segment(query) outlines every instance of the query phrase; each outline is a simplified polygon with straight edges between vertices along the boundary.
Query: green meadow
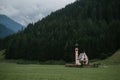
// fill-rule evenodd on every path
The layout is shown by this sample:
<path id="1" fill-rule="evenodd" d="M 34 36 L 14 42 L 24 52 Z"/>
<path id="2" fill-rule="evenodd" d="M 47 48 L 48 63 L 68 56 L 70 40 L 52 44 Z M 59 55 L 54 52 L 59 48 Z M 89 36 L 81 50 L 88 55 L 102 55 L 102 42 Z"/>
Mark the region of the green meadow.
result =
<path id="1" fill-rule="evenodd" d="M 26 65 L 11 63 L 0 63 L 0 80 L 108 80 L 106 79 L 111 80 L 120 80 L 120 65 L 112 65 L 106 66 L 104 65 L 98 68 L 74 68 L 66 67 L 63 65 L 41 65 L 37 64 L 39 65 L 31 64 Z"/>

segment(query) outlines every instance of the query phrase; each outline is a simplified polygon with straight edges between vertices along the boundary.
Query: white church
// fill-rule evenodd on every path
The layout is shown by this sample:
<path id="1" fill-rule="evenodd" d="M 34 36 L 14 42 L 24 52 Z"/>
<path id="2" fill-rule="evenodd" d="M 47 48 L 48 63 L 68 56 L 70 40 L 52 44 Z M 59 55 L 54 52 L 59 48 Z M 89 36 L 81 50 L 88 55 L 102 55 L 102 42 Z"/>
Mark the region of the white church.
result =
<path id="1" fill-rule="evenodd" d="M 76 42 L 75 47 L 75 65 L 87 65 L 88 63 L 88 58 L 85 52 L 81 53 L 79 53 L 78 44 Z"/>

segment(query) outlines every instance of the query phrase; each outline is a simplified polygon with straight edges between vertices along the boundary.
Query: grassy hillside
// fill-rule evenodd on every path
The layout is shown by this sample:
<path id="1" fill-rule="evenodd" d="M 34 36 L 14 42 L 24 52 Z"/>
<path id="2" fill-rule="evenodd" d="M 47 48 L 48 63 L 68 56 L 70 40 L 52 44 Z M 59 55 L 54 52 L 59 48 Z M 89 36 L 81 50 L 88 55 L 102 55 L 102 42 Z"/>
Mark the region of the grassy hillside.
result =
<path id="1" fill-rule="evenodd" d="M 5 55 L 4 56 L 5 50 L 1 50 L 0 53 L 0 61 L 3 60 Z"/>
<path id="2" fill-rule="evenodd" d="M 115 52 L 112 56 L 104 60 L 100 61 L 97 61 L 103 64 L 109 64 L 107 65 L 114 64 L 120 64 L 120 48 L 119 50 Z"/>

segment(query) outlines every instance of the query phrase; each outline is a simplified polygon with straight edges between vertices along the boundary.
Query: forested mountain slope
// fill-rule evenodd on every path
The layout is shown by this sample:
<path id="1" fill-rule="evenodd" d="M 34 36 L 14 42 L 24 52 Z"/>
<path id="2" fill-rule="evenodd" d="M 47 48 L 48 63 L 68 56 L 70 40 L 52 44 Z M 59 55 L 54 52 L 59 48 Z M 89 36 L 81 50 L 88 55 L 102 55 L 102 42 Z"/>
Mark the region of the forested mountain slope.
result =
<path id="1" fill-rule="evenodd" d="M 120 36 L 119 38 L 120 30 L 120 1 L 118 0 L 77 0 L 77 1 L 73 3 L 68 5 L 64 8 L 52 13 L 43 19 L 39 21 L 34 24 L 29 24 L 27 28 L 25 30 L 18 33 L 5 39 L 4 40 L 4 47 L 2 48 L 6 48 L 6 58 L 9 59 L 21 59 L 38 60 L 42 61 L 51 60 L 58 60 L 73 61 L 74 59 L 74 45 L 77 41 L 79 44 L 79 51 L 81 52 L 85 51 L 89 57 L 89 59 L 97 58 L 101 59 L 105 58 L 109 56 L 120 47 Z"/>

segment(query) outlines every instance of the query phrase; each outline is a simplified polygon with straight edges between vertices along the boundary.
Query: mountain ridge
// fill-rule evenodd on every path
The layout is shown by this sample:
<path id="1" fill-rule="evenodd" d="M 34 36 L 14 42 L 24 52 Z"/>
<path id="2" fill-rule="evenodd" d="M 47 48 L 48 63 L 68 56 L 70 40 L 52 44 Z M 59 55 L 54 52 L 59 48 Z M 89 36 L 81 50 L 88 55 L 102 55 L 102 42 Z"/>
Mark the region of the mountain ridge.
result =
<path id="1" fill-rule="evenodd" d="M 17 32 L 23 28 L 24 28 L 22 25 L 9 18 L 8 16 L 1 14 L 0 15 L 0 24 L 4 25 L 5 26 L 15 32 Z"/>
<path id="2" fill-rule="evenodd" d="M 15 32 L 13 31 L 1 24 L 0 25 L 0 38 L 4 38 L 8 36 L 13 34 Z"/>

